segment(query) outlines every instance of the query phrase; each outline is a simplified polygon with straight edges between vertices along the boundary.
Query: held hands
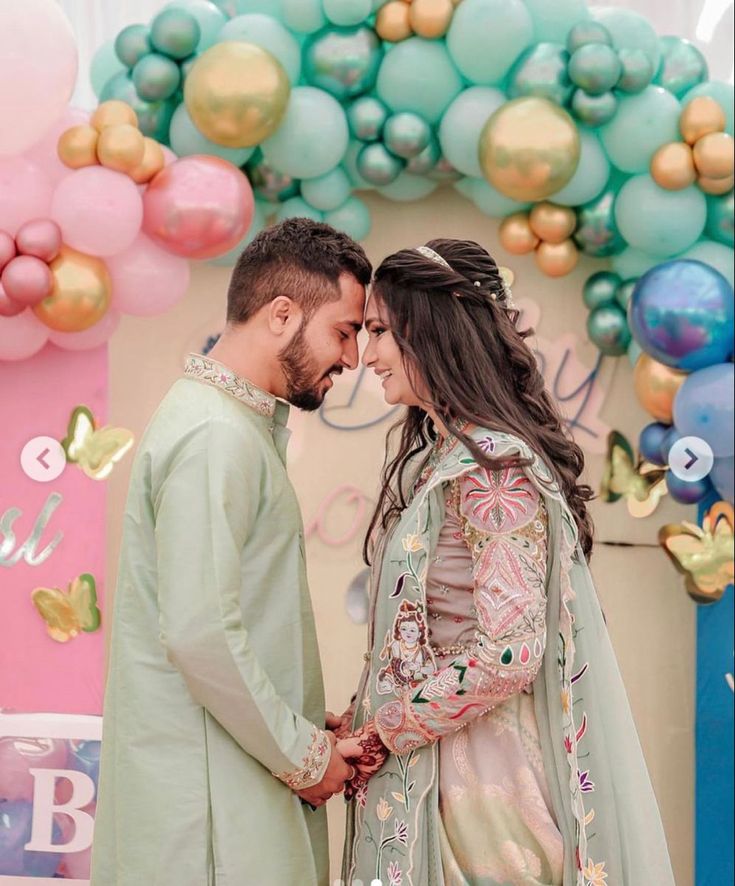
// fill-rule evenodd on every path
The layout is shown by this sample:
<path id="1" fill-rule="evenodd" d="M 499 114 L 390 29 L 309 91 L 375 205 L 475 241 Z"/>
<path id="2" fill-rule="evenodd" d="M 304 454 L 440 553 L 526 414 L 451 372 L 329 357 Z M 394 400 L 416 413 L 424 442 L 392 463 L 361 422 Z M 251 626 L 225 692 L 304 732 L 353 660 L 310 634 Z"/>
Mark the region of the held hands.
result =
<path id="1" fill-rule="evenodd" d="M 344 787 L 345 799 L 351 800 L 360 788 L 366 785 L 369 780 L 383 765 L 389 753 L 376 730 L 373 720 L 369 720 L 359 729 L 352 733 L 343 732 L 336 745 L 336 751 L 353 765 L 357 772 Z"/>
<path id="2" fill-rule="evenodd" d="M 313 807 L 318 807 L 324 805 L 328 799 L 336 793 L 341 793 L 345 788 L 345 783 L 355 775 L 355 767 L 346 762 L 337 747 L 338 740 L 334 732 L 328 732 L 332 748 L 331 756 L 322 780 L 317 784 L 309 788 L 297 792 L 298 796 Z"/>

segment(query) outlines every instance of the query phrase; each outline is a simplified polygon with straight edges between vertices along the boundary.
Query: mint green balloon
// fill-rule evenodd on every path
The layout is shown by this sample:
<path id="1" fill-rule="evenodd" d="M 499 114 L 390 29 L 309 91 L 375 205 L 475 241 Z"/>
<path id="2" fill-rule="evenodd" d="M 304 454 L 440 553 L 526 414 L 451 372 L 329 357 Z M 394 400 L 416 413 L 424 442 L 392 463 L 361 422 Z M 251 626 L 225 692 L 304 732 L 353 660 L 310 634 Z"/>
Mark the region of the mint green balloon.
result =
<path id="1" fill-rule="evenodd" d="M 728 194 L 721 196 L 707 196 L 708 211 L 707 222 L 705 232 L 708 237 L 731 248 L 735 245 L 735 206 L 734 193 L 732 189 Z"/>
<path id="2" fill-rule="evenodd" d="M 551 199 L 554 203 L 567 206 L 579 206 L 592 200 L 602 192 L 609 178 L 610 172 L 610 164 L 597 136 L 594 132 L 580 129 L 580 157 L 576 172 L 564 188 L 552 195 Z"/>
<path id="3" fill-rule="evenodd" d="M 531 15 L 534 28 L 534 42 L 546 41 L 564 43 L 570 29 L 579 22 L 589 19 L 590 15 L 585 0 L 525 0 L 525 4 Z"/>
<path id="4" fill-rule="evenodd" d="M 618 108 L 618 101 L 614 91 L 608 91 L 598 95 L 591 95 L 583 89 L 577 88 L 572 95 L 571 108 L 575 117 L 581 122 L 591 127 L 598 127 L 613 120 Z"/>
<path id="5" fill-rule="evenodd" d="M 368 181 L 377 186 L 384 186 L 394 181 L 405 168 L 405 161 L 392 154 L 381 141 L 364 145 L 357 157 L 357 169 L 360 175 Z"/>
<path id="6" fill-rule="evenodd" d="M 217 144 L 209 140 L 197 129 L 188 112 L 186 105 L 182 102 L 177 108 L 172 117 L 169 136 L 172 149 L 179 156 L 188 156 L 196 154 L 206 154 L 220 157 L 232 163 L 236 166 L 241 166 L 250 158 L 254 151 L 255 147 L 229 148 Z"/>
<path id="7" fill-rule="evenodd" d="M 109 41 L 98 48 L 93 57 L 90 68 L 90 80 L 95 96 L 99 97 L 106 83 L 117 74 L 125 71 L 126 67 L 119 59 L 115 50 L 115 41 Z"/>
<path id="8" fill-rule="evenodd" d="M 603 305 L 615 303 L 617 290 L 623 282 L 618 274 L 607 271 L 599 271 L 590 276 L 586 281 L 583 288 L 583 302 L 588 309 L 593 310 Z"/>
<path id="9" fill-rule="evenodd" d="M 612 37 L 607 29 L 601 24 L 591 19 L 586 19 L 572 26 L 566 36 L 566 47 L 570 55 L 583 46 L 590 44 L 601 44 L 612 46 Z"/>
<path id="10" fill-rule="evenodd" d="M 711 81 L 697 85 L 685 94 L 681 101 L 682 108 L 686 106 L 694 97 L 707 96 L 712 98 L 720 104 L 726 116 L 726 132 L 731 135 L 735 135 L 735 113 L 733 107 L 735 93 L 733 85 L 719 81 Z"/>
<path id="11" fill-rule="evenodd" d="M 576 50 L 572 55 L 569 61 L 568 73 L 571 80 L 580 88 L 585 90 L 588 94 L 596 96 L 611 90 L 617 83 L 622 71 L 622 67 L 616 50 L 603 44 L 588 44 Z"/>
<path id="12" fill-rule="evenodd" d="M 116 75 L 106 83 L 99 97 L 101 102 L 113 99 L 124 101 L 131 106 L 137 115 L 139 128 L 144 135 L 149 136 L 164 144 L 169 145 L 169 129 L 172 117 L 176 107 L 175 100 L 151 102 L 142 99 L 138 94 L 132 79 L 128 73 L 122 72 Z"/>
<path id="13" fill-rule="evenodd" d="M 347 117 L 351 135 L 360 140 L 366 142 L 376 141 L 381 137 L 384 125 L 390 113 L 386 106 L 377 97 L 366 95 L 356 99 L 347 106 Z"/>
<path id="14" fill-rule="evenodd" d="M 433 172 L 442 159 L 442 151 L 438 140 L 433 134 L 429 142 L 422 152 L 408 161 L 405 170 L 408 173 L 413 175 L 426 176 Z"/>
<path id="15" fill-rule="evenodd" d="M 210 0 L 174 0 L 174 2 L 167 4 L 166 8 L 177 8 L 186 11 L 196 19 L 200 28 L 200 38 L 196 50 L 201 53 L 219 41 L 219 33 L 228 20 L 227 16 Z"/>
<path id="16" fill-rule="evenodd" d="M 701 240 L 677 258 L 697 260 L 709 265 L 717 270 L 727 279 L 731 286 L 735 285 L 734 254 L 733 249 L 710 240 Z"/>
<path id="17" fill-rule="evenodd" d="M 528 96 L 545 98 L 562 106 L 567 105 L 574 87 L 568 76 L 569 54 L 562 43 L 541 42 L 524 51 L 514 64 L 508 76 L 508 96 L 513 99 Z"/>
<path id="18" fill-rule="evenodd" d="M 614 271 L 624 280 L 639 277 L 662 262 L 661 256 L 651 255 L 629 246 L 621 252 L 612 256 L 611 264 Z"/>
<path id="19" fill-rule="evenodd" d="M 178 63 L 166 56 L 158 53 L 150 53 L 138 61 L 132 70 L 131 75 L 139 96 L 144 99 L 150 101 L 166 100 L 172 97 L 179 88 L 181 81 L 181 74 Z"/>
<path id="20" fill-rule="evenodd" d="M 391 115 L 386 121 L 383 133 L 383 140 L 387 149 L 392 153 L 404 159 L 409 159 L 420 154 L 428 145 L 432 136 L 432 130 L 428 123 L 420 116 L 411 112 L 404 111 Z"/>
<path id="21" fill-rule="evenodd" d="M 627 350 L 628 361 L 633 368 L 636 364 L 643 351 L 640 345 L 632 338 Z"/>
<path id="22" fill-rule="evenodd" d="M 349 144 L 341 164 L 347 173 L 354 189 L 361 190 L 372 190 L 375 186 L 360 174 L 357 163 L 358 157 L 365 145 L 356 139 L 352 139 Z"/>
<path id="23" fill-rule="evenodd" d="M 196 51 L 201 35 L 201 30 L 197 19 L 189 12 L 180 8 L 169 7 L 164 9 L 155 16 L 151 23 L 150 30 L 150 38 L 153 48 L 163 54 L 177 60 L 185 59 Z"/>
<path id="24" fill-rule="evenodd" d="M 321 211 L 331 211 L 342 205 L 350 195 L 352 187 L 349 177 L 342 167 L 337 167 L 324 175 L 316 178 L 301 180 L 301 196 L 313 207 Z"/>
<path id="25" fill-rule="evenodd" d="M 505 103 L 506 97 L 500 90 L 490 87 L 475 86 L 466 89 L 458 95 L 444 113 L 439 129 L 439 141 L 444 155 L 455 168 L 464 175 L 479 178 L 483 175 L 478 156 L 478 152 L 480 136 L 487 121 L 493 113 Z"/>
<path id="26" fill-rule="evenodd" d="M 587 330 L 589 337 L 605 356 L 618 356 L 625 354 L 631 341 L 631 334 L 629 329 L 625 312 L 616 304 L 604 304 L 591 311 L 587 319 Z"/>
<path id="27" fill-rule="evenodd" d="M 625 172 L 638 173 L 648 170 L 653 155 L 660 146 L 680 139 L 679 129 L 680 103 L 671 93 L 659 86 L 649 86 L 639 94 L 620 97 L 617 112 L 612 120 L 601 128 L 600 137 L 610 159 L 617 168 Z"/>
<path id="28" fill-rule="evenodd" d="M 678 97 L 683 95 L 699 84 L 707 80 L 708 74 L 708 68 L 706 60 L 701 51 L 689 41 L 675 36 L 665 36 L 660 39 L 663 55 L 660 68 L 656 75 L 655 82 L 668 90 Z"/>
<path id="29" fill-rule="evenodd" d="M 317 32 L 327 25 L 327 19 L 324 14 L 321 0 L 283 0 L 283 16 L 284 22 L 291 30 L 301 34 L 309 34 Z"/>
<path id="30" fill-rule="evenodd" d="M 377 189 L 378 193 L 391 200 L 399 202 L 410 202 L 423 199 L 434 191 L 438 187 L 438 183 L 424 177 L 406 172 L 402 172 L 391 184 Z"/>
<path id="31" fill-rule="evenodd" d="M 500 84 L 516 60 L 526 48 L 534 42 L 534 23 L 526 4 L 520 0 L 464 0 L 456 7 L 446 38 L 447 48 L 452 59 L 465 78 L 472 83 L 480 85 L 491 85 Z"/>
<path id="32" fill-rule="evenodd" d="M 219 42 L 230 41 L 241 41 L 257 45 L 271 54 L 281 63 L 292 85 L 298 83 L 301 71 L 301 48 L 298 42 L 283 24 L 269 15 L 254 13 L 235 17 L 225 24 L 219 34 Z"/>
<path id="33" fill-rule="evenodd" d="M 647 173 L 632 178 L 623 185 L 617 197 L 615 208 L 615 219 L 620 233 L 631 246 L 653 255 L 666 257 L 676 255 L 694 245 L 702 232 L 706 221 L 707 207 L 704 194 L 694 185 L 679 191 L 664 190 Z"/>
<path id="34" fill-rule="evenodd" d="M 633 94 L 641 92 L 652 83 L 655 72 L 648 56 L 641 49 L 623 49 L 617 51 L 621 64 L 621 74 L 616 89 Z"/>
<path id="35" fill-rule="evenodd" d="M 281 222 L 289 218 L 296 217 L 302 217 L 311 219 L 315 221 L 320 222 L 324 220 L 323 213 L 311 206 L 302 198 L 297 196 L 289 199 L 280 205 L 276 213 L 276 221 Z"/>
<path id="36" fill-rule="evenodd" d="M 324 13 L 329 20 L 334 24 L 340 26 L 351 26 L 359 24 L 365 20 L 372 11 L 372 0 L 323 0 L 322 4 Z"/>
<path id="37" fill-rule="evenodd" d="M 649 58 L 654 71 L 658 70 L 661 57 L 661 50 L 658 36 L 654 28 L 644 16 L 627 10 L 610 7 L 601 7 L 591 9 L 593 19 L 603 24 L 612 36 L 613 46 L 617 49 L 642 49 Z"/>
<path id="38" fill-rule="evenodd" d="M 283 21 L 283 0 L 230 0 L 229 6 L 232 8 L 228 10 L 231 18 L 241 15 L 256 13 L 268 15 L 280 21 Z"/>
<path id="39" fill-rule="evenodd" d="M 364 240 L 370 232 L 372 225 L 370 211 L 364 201 L 357 197 L 351 195 L 342 206 L 325 214 L 323 221 L 333 227 L 346 233 L 356 241 Z"/>
<path id="40" fill-rule="evenodd" d="M 115 38 L 114 45 L 116 54 L 122 64 L 131 69 L 143 57 L 152 51 L 152 47 L 150 39 L 150 28 L 143 24 L 132 24 L 122 29 Z"/>
<path id="41" fill-rule="evenodd" d="M 424 117 L 429 123 L 436 124 L 452 101 L 462 90 L 462 80 L 442 42 L 426 40 L 419 37 L 413 37 L 395 45 L 382 61 L 377 78 L 377 94 L 392 111 L 411 111 Z"/>
<path id="42" fill-rule="evenodd" d="M 470 198 L 477 208 L 486 215 L 496 218 L 502 218 L 507 215 L 527 209 L 531 204 L 516 201 L 504 195 L 496 189 L 483 178 L 468 179 L 470 183 L 469 190 Z"/>
<path id="43" fill-rule="evenodd" d="M 267 224 L 267 215 L 271 212 L 271 207 L 266 207 L 258 201 L 255 201 L 253 217 L 250 228 L 246 234 L 238 244 L 226 253 L 210 260 L 210 263 L 219 266 L 226 266 L 230 267 L 235 265 L 241 253 Z"/>

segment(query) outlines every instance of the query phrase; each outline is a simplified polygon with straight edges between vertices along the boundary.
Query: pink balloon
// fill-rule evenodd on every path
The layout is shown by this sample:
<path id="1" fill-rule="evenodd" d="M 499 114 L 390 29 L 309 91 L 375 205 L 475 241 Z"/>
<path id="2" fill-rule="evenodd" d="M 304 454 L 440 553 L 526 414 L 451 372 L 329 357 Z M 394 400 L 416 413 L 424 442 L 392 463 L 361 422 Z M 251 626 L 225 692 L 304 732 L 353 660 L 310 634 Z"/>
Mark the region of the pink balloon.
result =
<path id="1" fill-rule="evenodd" d="M 250 226 L 254 209 L 252 189 L 246 176 L 234 165 L 220 158 L 206 155 L 192 155 L 179 159 L 159 172 L 151 182 L 144 196 L 144 215 L 143 230 L 163 248 L 178 255 L 200 259 L 215 257 L 226 252 L 238 243 Z"/>
<path id="2" fill-rule="evenodd" d="M 53 190 L 50 182 L 41 167 L 22 157 L 0 157 L 0 228 L 12 235 L 29 219 L 49 216 Z M 3 131 L 7 126 L 4 121 L 0 127 Z"/>
<path id="3" fill-rule="evenodd" d="M 7 295 L 10 299 L 24 306 L 31 307 L 39 303 L 51 293 L 53 286 L 53 279 L 48 265 L 40 259 L 33 256 L 19 255 L 8 263 L 3 271 L 0 279 Z"/>
<path id="4" fill-rule="evenodd" d="M 0 796 L 6 800 L 29 800 L 33 798 L 34 780 L 29 770 L 33 768 L 46 768 L 61 769 L 65 767 L 68 755 L 68 748 L 65 741 L 56 739 L 41 739 L 9 738 L 0 738 Z"/>
<path id="5" fill-rule="evenodd" d="M 76 351 L 89 350 L 100 346 L 106 343 L 118 327 L 120 320 L 120 315 L 116 310 L 108 309 L 102 319 L 92 326 L 80 332 L 65 333 L 51 330 L 49 337 L 49 341 L 63 350 Z"/>
<path id="6" fill-rule="evenodd" d="M 13 237 L 5 231 L 0 231 L 0 272 L 16 254 L 16 245 Z"/>
<path id="7" fill-rule="evenodd" d="M 44 135 L 42 139 L 29 150 L 26 155 L 32 162 L 40 164 L 54 187 L 60 180 L 70 174 L 71 169 L 59 160 L 57 149 L 59 137 L 68 129 L 77 125 L 88 123 L 90 116 L 89 112 L 68 106 L 61 116 Z"/>
<path id="8" fill-rule="evenodd" d="M 58 255 L 61 245 L 61 231 L 58 225 L 50 219 L 35 219 L 25 223 L 18 231 L 15 240 L 18 252 L 24 255 L 34 256 L 45 262 L 51 262 Z"/>
<path id="9" fill-rule="evenodd" d="M 0 317 L 11 317 L 15 316 L 24 310 L 26 306 L 10 299 L 0 281 Z"/>
<path id="10" fill-rule="evenodd" d="M 163 250 L 142 233 L 129 249 L 106 261 L 112 282 L 112 305 L 117 311 L 138 316 L 150 316 L 165 312 L 183 297 L 188 287 L 190 278 L 190 267 L 188 261 Z"/>
<path id="11" fill-rule="evenodd" d="M 128 176 L 101 166 L 90 166 L 72 172 L 58 184 L 53 195 L 50 215 L 60 225 L 64 243 L 82 252 L 96 256 L 112 256 L 128 248 L 139 232 L 143 216 L 143 204 L 135 184 Z"/>
<path id="12" fill-rule="evenodd" d="M 161 145 L 164 156 L 165 166 L 169 166 L 179 158 L 172 149 L 165 145 Z"/>
<path id="13" fill-rule="evenodd" d="M 22 2 L 0 2 L 0 106 L 3 110 L 0 131 L 0 155 L 16 154 L 34 145 L 62 113 L 73 91 L 77 72 L 77 52 L 72 28 L 56 0 L 22 0 Z"/>
<path id="14" fill-rule="evenodd" d="M 31 357 L 43 348 L 49 338 L 49 329 L 38 320 L 31 309 L 27 309 L 12 317 L 0 317 L 0 360 L 19 361 Z"/>

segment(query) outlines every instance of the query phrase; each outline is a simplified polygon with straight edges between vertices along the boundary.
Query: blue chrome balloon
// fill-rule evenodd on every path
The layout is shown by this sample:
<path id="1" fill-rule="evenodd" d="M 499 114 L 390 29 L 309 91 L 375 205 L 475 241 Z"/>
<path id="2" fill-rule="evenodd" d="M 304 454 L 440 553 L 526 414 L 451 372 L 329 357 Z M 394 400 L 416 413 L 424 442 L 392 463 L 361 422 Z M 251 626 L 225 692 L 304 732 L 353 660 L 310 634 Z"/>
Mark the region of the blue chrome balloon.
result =
<path id="1" fill-rule="evenodd" d="M 676 502 L 686 505 L 691 505 L 696 504 L 704 499 L 712 490 L 712 483 L 708 477 L 695 481 L 682 480 L 670 471 L 666 475 L 666 485 L 671 496 Z"/>
<path id="2" fill-rule="evenodd" d="M 667 460 L 662 451 L 662 445 L 667 434 L 670 430 L 672 426 L 657 422 L 652 422 L 644 427 L 639 436 L 639 447 L 640 455 L 648 461 L 656 465 L 663 466 L 667 464 Z"/>

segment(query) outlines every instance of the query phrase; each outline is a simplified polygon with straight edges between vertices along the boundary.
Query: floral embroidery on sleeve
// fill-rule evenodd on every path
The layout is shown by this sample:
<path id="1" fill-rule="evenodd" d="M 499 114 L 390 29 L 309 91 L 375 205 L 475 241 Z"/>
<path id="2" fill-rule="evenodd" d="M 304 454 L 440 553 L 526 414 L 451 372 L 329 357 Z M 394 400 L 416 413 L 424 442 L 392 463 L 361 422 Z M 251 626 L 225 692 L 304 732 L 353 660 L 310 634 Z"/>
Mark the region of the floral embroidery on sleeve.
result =
<path id="1" fill-rule="evenodd" d="M 496 471 L 478 467 L 452 483 L 449 504 L 456 512 L 462 527 L 462 538 L 472 553 L 475 610 L 477 615 L 475 642 L 447 666 L 412 687 L 406 687 L 398 699 L 379 707 L 374 720 L 385 746 L 396 753 L 404 753 L 453 732 L 530 685 L 538 674 L 545 647 L 547 513 L 540 494 L 521 468 L 511 467 Z"/>

